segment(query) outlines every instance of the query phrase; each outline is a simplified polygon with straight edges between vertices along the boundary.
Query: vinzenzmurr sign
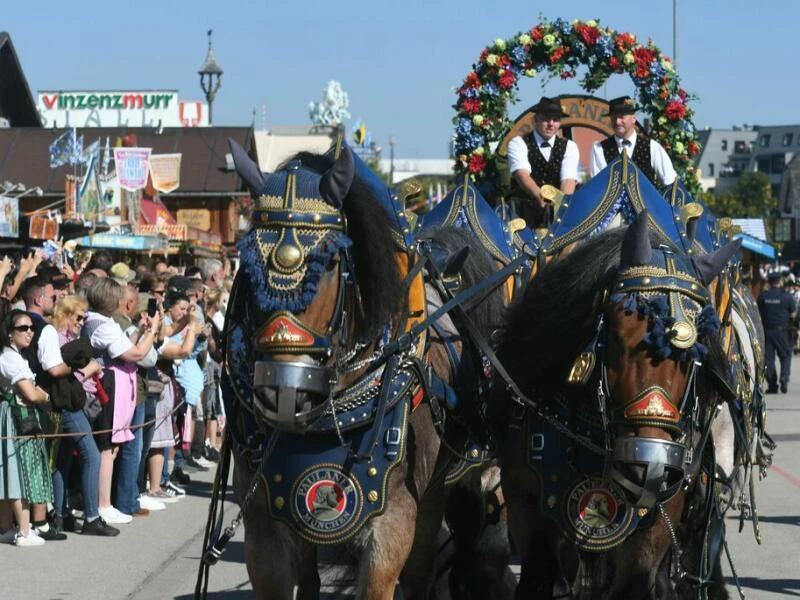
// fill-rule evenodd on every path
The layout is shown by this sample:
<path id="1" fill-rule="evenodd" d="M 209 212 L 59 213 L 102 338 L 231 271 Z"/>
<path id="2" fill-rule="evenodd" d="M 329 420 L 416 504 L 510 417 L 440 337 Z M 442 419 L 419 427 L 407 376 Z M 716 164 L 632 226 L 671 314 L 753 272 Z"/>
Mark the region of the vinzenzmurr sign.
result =
<path id="1" fill-rule="evenodd" d="M 45 127 L 157 127 L 208 126 L 207 104 L 197 101 L 180 101 L 176 90 L 147 90 L 145 91 L 42 91 L 38 93 L 38 109 Z"/>

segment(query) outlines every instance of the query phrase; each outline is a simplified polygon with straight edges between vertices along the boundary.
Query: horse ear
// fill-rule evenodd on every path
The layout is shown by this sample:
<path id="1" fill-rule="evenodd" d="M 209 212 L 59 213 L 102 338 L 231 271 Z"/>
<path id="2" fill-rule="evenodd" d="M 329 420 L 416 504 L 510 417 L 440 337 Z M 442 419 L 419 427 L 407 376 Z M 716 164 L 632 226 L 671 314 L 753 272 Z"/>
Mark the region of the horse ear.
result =
<path id="1" fill-rule="evenodd" d="M 621 249 L 620 268 L 650 264 L 652 252 L 648 227 L 648 212 L 645 210 L 640 213 L 629 227 L 624 236 Z"/>
<path id="2" fill-rule="evenodd" d="M 349 191 L 352 184 L 355 172 L 355 166 L 353 157 L 351 151 L 347 145 L 343 144 L 339 155 L 331 168 L 322 177 L 320 183 L 320 190 L 322 197 L 336 208 L 341 209 L 343 201 Z"/>
<path id="3" fill-rule="evenodd" d="M 740 239 L 729 243 L 718 250 L 710 254 L 700 255 L 693 257 L 692 261 L 698 274 L 700 281 L 705 285 L 709 285 L 713 280 L 722 270 L 731 258 L 740 248 L 742 241 Z"/>
<path id="4" fill-rule="evenodd" d="M 260 195 L 264 189 L 265 176 L 260 170 L 258 166 L 248 155 L 244 148 L 233 139 L 229 138 L 229 145 L 234 163 L 237 172 L 249 187 L 253 195 Z"/>

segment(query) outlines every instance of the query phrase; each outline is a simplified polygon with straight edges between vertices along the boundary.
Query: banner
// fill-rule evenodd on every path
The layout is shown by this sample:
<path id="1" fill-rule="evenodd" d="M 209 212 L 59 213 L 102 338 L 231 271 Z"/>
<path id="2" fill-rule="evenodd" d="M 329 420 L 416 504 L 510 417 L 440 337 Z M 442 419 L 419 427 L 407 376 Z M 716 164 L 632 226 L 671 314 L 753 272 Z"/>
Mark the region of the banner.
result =
<path id="1" fill-rule="evenodd" d="M 170 154 L 150 155 L 150 174 L 153 187 L 161 193 L 169 193 L 177 189 L 180 184 L 180 175 L 181 153 Z"/>
<path id="2" fill-rule="evenodd" d="M 83 215 L 84 219 L 90 221 L 97 221 L 102 213 L 103 200 L 98 175 L 96 162 L 97 162 L 96 156 L 92 155 L 89 160 L 87 171 L 79 187 L 77 212 Z"/>
<path id="3" fill-rule="evenodd" d="M 40 215 L 31 215 L 29 222 L 29 236 L 31 239 L 50 240 L 54 240 L 58 238 L 58 232 L 59 226 L 57 221 Z"/>
<path id="4" fill-rule="evenodd" d="M 120 187 L 131 192 L 144 188 L 147 184 L 148 172 L 148 165 L 151 152 L 151 148 L 131 148 L 119 147 L 114 149 L 114 155 L 115 165 Z"/>
<path id="5" fill-rule="evenodd" d="M 19 222 L 18 218 L 19 210 L 19 201 L 17 197 L 0 196 L 0 236 L 5 237 L 10 237 L 19 238 Z"/>
<path id="6" fill-rule="evenodd" d="M 102 212 L 103 218 L 99 219 L 105 222 L 110 226 L 118 226 L 121 222 L 121 213 L 122 195 L 117 176 L 115 170 L 108 174 L 100 175 L 99 180 L 102 193 Z"/>

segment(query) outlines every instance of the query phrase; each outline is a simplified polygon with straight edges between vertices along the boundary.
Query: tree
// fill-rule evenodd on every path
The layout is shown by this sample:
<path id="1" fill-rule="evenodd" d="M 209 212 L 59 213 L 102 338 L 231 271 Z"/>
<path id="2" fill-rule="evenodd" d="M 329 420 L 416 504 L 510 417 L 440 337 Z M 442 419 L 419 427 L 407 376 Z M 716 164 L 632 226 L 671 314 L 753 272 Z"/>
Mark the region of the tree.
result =
<path id="1" fill-rule="evenodd" d="M 709 207 L 717 217 L 746 218 L 758 218 L 771 219 L 777 207 L 777 199 L 773 197 L 771 185 L 768 175 L 760 172 L 744 172 L 733 188 L 729 191 L 716 196 L 708 192 L 703 192 L 699 196 Z"/>

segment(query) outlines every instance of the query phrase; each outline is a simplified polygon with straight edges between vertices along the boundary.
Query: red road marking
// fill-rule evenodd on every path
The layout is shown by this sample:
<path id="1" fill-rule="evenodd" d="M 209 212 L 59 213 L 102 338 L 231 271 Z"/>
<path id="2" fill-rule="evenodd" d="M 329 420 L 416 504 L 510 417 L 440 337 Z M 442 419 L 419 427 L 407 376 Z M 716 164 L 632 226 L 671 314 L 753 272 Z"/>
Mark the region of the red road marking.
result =
<path id="1" fill-rule="evenodd" d="M 800 478 L 798 478 L 774 464 L 771 466 L 771 470 L 773 470 L 779 475 L 788 481 L 796 487 L 800 488 Z"/>

